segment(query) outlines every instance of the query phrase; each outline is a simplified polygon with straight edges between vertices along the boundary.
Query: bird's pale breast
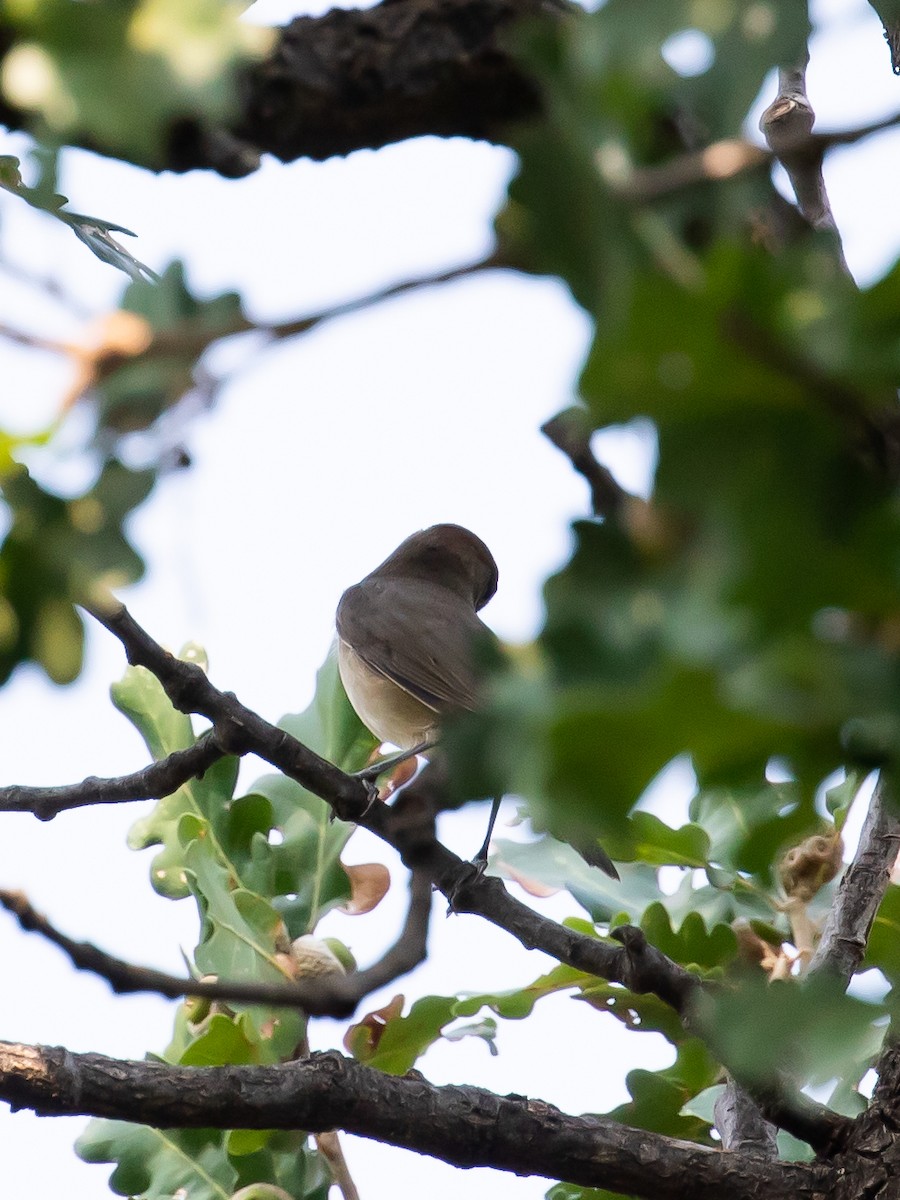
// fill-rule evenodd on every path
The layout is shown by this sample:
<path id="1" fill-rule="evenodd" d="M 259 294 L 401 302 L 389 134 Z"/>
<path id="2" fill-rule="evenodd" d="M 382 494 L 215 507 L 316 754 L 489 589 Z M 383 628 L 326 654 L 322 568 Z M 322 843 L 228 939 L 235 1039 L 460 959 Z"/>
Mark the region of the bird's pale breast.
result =
<path id="1" fill-rule="evenodd" d="M 436 712 L 388 678 L 371 669 L 363 660 L 344 640 L 338 638 L 338 664 L 342 683 L 354 709 L 368 729 L 382 741 L 392 743 L 402 750 L 408 750 L 423 742 L 432 740 L 436 734 L 437 716 Z"/>

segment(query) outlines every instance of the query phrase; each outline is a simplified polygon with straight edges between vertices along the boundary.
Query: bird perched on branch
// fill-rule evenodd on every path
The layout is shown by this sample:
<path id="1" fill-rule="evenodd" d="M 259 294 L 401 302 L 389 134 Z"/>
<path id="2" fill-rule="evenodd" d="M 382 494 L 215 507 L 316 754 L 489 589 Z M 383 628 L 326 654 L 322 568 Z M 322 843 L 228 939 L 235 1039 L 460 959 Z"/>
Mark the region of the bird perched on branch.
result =
<path id="1" fill-rule="evenodd" d="M 339 671 L 346 693 L 359 717 L 376 737 L 399 747 L 407 758 L 436 744 L 441 718 L 454 712 L 474 710 L 479 699 L 474 649 L 478 640 L 494 636 L 477 615 L 497 591 L 498 567 L 487 545 L 472 532 L 456 524 L 439 524 L 411 535 L 378 567 L 342 595 L 337 612 Z M 484 866 L 500 800 L 497 796 L 493 801 L 485 842 L 472 862 Z M 618 875 L 607 855 L 597 847 L 586 859 L 617 879 Z M 379 772 L 399 758 L 375 766 Z"/>

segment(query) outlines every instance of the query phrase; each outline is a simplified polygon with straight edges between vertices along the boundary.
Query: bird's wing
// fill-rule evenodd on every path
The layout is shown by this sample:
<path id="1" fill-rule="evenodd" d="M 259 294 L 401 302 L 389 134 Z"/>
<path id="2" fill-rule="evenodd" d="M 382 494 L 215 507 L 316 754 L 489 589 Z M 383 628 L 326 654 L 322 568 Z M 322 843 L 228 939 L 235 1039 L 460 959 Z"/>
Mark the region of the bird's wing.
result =
<path id="1" fill-rule="evenodd" d="M 485 634 L 486 626 L 460 597 L 426 581 L 366 579 L 344 592 L 337 610 L 337 634 L 375 671 L 380 673 L 438 713 L 451 709 L 472 709 L 476 702 L 476 684 L 472 661 L 472 647 L 476 638 Z"/>

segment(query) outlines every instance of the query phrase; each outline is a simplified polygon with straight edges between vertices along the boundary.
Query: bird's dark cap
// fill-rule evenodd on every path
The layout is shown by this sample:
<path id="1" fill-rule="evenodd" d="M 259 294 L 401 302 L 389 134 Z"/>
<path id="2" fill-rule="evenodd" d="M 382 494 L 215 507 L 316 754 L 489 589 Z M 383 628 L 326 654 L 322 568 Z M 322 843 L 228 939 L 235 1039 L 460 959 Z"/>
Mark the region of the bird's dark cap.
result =
<path id="1" fill-rule="evenodd" d="M 496 593 L 498 582 L 498 568 L 491 552 L 482 540 L 466 528 L 455 524 L 439 524 L 412 534 L 371 574 L 426 578 L 463 592 L 472 599 L 476 610 L 481 609 Z"/>

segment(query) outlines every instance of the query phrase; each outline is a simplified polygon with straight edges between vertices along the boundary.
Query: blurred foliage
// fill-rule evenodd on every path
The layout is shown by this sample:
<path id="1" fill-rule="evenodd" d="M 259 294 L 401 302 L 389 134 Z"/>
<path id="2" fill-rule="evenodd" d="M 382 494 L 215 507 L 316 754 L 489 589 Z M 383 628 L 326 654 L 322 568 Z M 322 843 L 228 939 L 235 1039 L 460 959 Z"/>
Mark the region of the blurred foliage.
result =
<path id="1" fill-rule="evenodd" d="M 262 55 L 272 43 L 272 32 L 240 20 L 245 4 L 222 0 L 94 0 L 89 5 L 62 0 L 7 0 L 2 9 L 5 54 L 0 65 L 0 86 L 7 104 L 37 114 L 53 137 L 62 142 L 75 136 L 86 137 L 134 162 L 151 166 L 188 113 L 201 122 L 222 121 L 235 111 L 236 68 L 249 57 Z"/>
<path id="2" fill-rule="evenodd" d="M 92 486 L 80 495 L 64 499 L 44 490 L 24 467 L 10 460 L 0 470 L 0 492 L 7 508 L 8 530 L 0 548 L 0 683 L 5 681 L 18 663 L 30 660 L 38 663 L 55 683 L 67 683 L 75 678 L 81 669 L 83 632 L 81 619 L 73 605 L 97 585 L 120 586 L 141 577 L 143 561 L 125 538 L 122 525 L 130 512 L 144 500 L 153 483 L 153 472 L 131 470 L 116 460 L 109 460 Z"/>
<path id="3" fill-rule="evenodd" d="M 889 1004 L 864 1001 L 844 993 L 842 981 L 820 976 L 807 980 L 768 980 L 759 972 L 741 979 L 741 986 L 705 994 L 699 1010 L 699 1025 L 708 1044 L 743 1078 L 757 1083 L 781 1071 L 802 1082 L 820 1085 L 836 1079 L 858 1080 L 881 1046 L 891 1011 Z"/>
<path id="4" fill-rule="evenodd" d="M 242 313 L 240 296 L 230 291 L 204 300 L 194 296 L 187 286 L 182 262 L 171 262 L 157 282 L 135 281 L 125 290 L 116 322 L 107 327 L 110 337 L 97 354 L 95 375 L 89 381 L 101 439 L 114 439 L 126 433 L 149 430 L 162 415 L 180 402 L 197 384 L 198 359 L 214 341 L 249 328 Z"/>
<path id="5" fill-rule="evenodd" d="M 354 827 L 331 819 L 328 805 L 282 776 L 265 778 L 248 794 L 235 798 L 238 761 L 226 757 L 164 799 L 133 827 L 129 844 L 135 849 L 160 846 L 149 867 L 152 886 L 168 899 L 195 898 L 201 929 L 191 966 L 198 976 L 279 982 L 302 973 L 301 957 L 292 951 L 291 940 L 312 933 L 322 915 L 348 899 L 352 888 L 338 857 Z M 153 1200 L 178 1193 L 221 1198 L 252 1182 L 274 1181 L 298 1200 L 325 1200 L 331 1175 L 303 1133 L 200 1131 L 159 1131 L 112 1121 L 94 1121 L 78 1141 L 78 1152 L 86 1161 L 118 1163 L 110 1184 L 115 1190 Z M 268 1064 L 289 1060 L 306 1046 L 304 1017 L 292 1009 L 217 1004 L 190 999 L 179 1006 L 172 1040 L 162 1060 L 183 1065 Z M 305 712 L 285 718 L 284 726 L 309 746 L 348 770 L 364 764 L 374 745 L 343 694 L 333 653 L 319 672 L 315 697 Z M 191 719 L 173 708 L 157 680 L 146 669 L 131 667 L 111 691 L 115 705 L 137 726 L 154 760 L 194 744 Z M 203 664 L 203 651 L 188 646 L 182 657 Z"/>
<path id="6" fill-rule="evenodd" d="M 89 325 L 80 341 L 64 347 L 72 362 L 73 376 L 68 395 L 60 399 L 59 416 L 46 427 L 27 434 L 0 431 L 0 560 L 0 684 L 22 663 L 35 662 L 58 684 L 73 681 L 82 667 L 83 626 L 75 605 L 97 587 L 119 587 L 140 579 L 145 565 L 127 537 L 124 524 L 166 471 L 187 461 L 183 448 L 174 452 L 158 434 L 160 420 L 202 386 L 200 360 L 207 347 L 218 339 L 248 329 L 237 294 L 229 292 L 201 300 L 188 289 L 181 262 L 173 262 L 157 281 L 134 279 L 124 292 L 119 310 Z M 68 415 L 75 406 L 91 417 L 84 455 L 96 475 L 94 483 L 80 494 L 61 493 L 56 483 L 59 461 L 71 453 L 72 435 Z M 134 434 L 146 438 L 140 457 L 150 462 L 141 469 L 125 465 L 122 459 Z"/>

